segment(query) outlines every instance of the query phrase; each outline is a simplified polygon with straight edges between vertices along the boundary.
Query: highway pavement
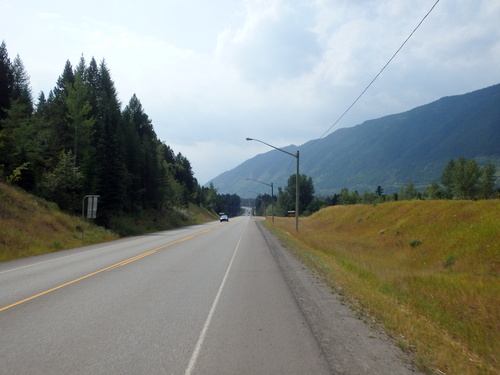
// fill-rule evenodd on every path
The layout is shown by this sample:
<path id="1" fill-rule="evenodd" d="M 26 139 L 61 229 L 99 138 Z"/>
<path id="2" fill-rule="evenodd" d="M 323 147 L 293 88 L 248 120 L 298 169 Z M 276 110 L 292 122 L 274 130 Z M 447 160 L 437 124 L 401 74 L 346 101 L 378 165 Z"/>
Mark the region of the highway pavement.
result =
<path id="1" fill-rule="evenodd" d="M 214 222 L 58 252 L 16 261 L 0 263 L 0 374 L 321 374 L 333 372 L 283 275 L 255 218 L 243 216 L 224 223 Z"/>

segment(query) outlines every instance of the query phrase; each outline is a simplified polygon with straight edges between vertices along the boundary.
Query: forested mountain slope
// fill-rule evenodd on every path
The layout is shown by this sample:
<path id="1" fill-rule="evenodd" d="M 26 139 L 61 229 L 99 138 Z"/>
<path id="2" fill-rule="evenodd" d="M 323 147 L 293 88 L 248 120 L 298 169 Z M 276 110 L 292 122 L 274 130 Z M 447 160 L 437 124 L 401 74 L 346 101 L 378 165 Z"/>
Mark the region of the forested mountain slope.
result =
<path id="1" fill-rule="evenodd" d="M 308 142 L 300 146 L 300 173 L 312 176 L 317 194 L 333 194 L 345 187 L 360 191 L 374 191 L 379 185 L 387 192 L 396 191 L 402 185 L 412 182 L 418 188 L 427 187 L 433 179 L 438 182 L 444 167 L 448 161 L 462 156 L 468 159 L 475 158 L 480 165 L 493 162 L 500 171 L 500 84 L 462 95 L 446 97 L 406 112 L 368 121 L 355 127 L 339 129 L 323 139 Z M 290 168 L 290 157 L 276 149 L 248 160 L 232 170 L 224 173 L 210 181 L 222 192 L 235 192 L 244 196 L 249 195 L 248 190 L 270 193 L 266 187 L 256 183 L 249 189 L 247 178 L 273 182 L 275 186 L 285 186 L 290 174 L 295 173 L 294 164 Z M 295 145 L 283 148 L 293 153 L 298 149 Z"/>

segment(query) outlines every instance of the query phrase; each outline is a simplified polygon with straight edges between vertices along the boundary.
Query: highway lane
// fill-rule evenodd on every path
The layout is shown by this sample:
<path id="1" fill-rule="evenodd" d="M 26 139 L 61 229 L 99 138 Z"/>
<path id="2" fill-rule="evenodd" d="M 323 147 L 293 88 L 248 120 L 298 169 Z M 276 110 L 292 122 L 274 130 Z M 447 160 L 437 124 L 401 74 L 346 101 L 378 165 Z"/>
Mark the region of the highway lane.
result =
<path id="1" fill-rule="evenodd" d="M 318 345 L 253 218 L 241 217 L 222 224 L 216 222 L 169 231 L 17 261 L 0 264 L 0 374 L 229 374 L 279 374 L 332 373 Z"/>

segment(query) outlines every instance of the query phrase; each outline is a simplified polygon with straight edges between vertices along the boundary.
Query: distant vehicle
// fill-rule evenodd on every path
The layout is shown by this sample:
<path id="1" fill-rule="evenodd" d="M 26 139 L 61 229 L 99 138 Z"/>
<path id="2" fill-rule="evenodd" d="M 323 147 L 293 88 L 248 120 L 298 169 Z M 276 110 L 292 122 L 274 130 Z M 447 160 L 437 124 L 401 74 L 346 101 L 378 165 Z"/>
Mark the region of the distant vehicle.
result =
<path id="1" fill-rule="evenodd" d="M 224 214 L 220 216 L 220 222 L 226 221 L 227 222 L 229 221 L 228 216 Z"/>

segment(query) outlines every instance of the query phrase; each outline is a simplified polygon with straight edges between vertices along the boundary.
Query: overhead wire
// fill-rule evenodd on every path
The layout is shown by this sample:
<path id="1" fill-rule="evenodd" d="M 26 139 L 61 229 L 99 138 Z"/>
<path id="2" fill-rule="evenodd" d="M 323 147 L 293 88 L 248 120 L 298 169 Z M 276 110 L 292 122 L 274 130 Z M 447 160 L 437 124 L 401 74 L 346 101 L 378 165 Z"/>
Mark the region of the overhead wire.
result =
<path id="1" fill-rule="evenodd" d="M 307 148 L 307 149 L 311 147 L 318 141 L 321 139 L 335 127 L 340 121 L 354 106 L 370 87 L 386 68 L 392 61 L 417 30 L 433 10 L 439 2 L 441 0 L 437 0 L 431 8 L 422 19 L 402 44 L 377 74 L 361 93 L 353 102 L 335 122 L 318 138 L 311 144 Z"/>

